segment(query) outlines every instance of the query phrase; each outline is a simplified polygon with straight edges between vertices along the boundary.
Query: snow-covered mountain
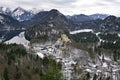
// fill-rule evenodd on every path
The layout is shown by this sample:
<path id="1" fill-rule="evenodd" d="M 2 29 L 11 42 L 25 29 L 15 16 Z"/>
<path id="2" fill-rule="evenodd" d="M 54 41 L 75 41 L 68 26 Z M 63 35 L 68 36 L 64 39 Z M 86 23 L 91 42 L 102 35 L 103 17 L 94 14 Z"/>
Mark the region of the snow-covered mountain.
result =
<path id="1" fill-rule="evenodd" d="M 26 10 L 20 7 L 15 8 L 17 9 L 11 10 L 10 8 L 0 7 L 0 13 L 5 13 L 3 14 L 9 15 L 15 19 L 17 19 L 19 21 L 23 21 L 31 19 L 33 16 L 42 11 L 42 12 L 45 10 L 40 10 L 35 8 L 28 10 Z M 110 15 L 104 14 L 95 14 L 91 15 L 79 14 L 80 15 L 66 16 L 66 17 L 71 20 L 75 22 L 78 21 L 76 22 L 87 21 L 93 20 L 96 19 L 94 20 L 99 19 L 104 19 L 108 16 Z"/>
<path id="2" fill-rule="evenodd" d="M 11 11 L 12 12 L 10 8 L 0 7 L 0 13 L 7 15 L 11 15 Z"/>
<path id="3" fill-rule="evenodd" d="M 19 7 L 14 10 L 12 12 L 11 16 L 15 19 L 16 19 L 21 22 L 22 21 L 29 20 L 30 19 L 35 15 L 41 11 L 41 10 L 35 8 L 28 10 L 26 10 L 20 7 Z"/>
<path id="4" fill-rule="evenodd" d="M 0 13 L 7 15 L 8 15 L 21 22 L 22 21 L 29 20 L 30 19 L 35 15 L 41 11 L 41 10 L 35 8 L 28 10 L 26 10 L 20 7 L 18 7 L 13 10 L 9 9 L 11 8 L 0 7 Z"/>
<path id="5" fill-rule="evenodd" d="M 12 14 L 11 14 L 13 18 L 18 20 L 19 21 L 29 20 L 33 15 L 34 14 L 20 7 L 16 8 L 15 10 L 13 10 Z"/>

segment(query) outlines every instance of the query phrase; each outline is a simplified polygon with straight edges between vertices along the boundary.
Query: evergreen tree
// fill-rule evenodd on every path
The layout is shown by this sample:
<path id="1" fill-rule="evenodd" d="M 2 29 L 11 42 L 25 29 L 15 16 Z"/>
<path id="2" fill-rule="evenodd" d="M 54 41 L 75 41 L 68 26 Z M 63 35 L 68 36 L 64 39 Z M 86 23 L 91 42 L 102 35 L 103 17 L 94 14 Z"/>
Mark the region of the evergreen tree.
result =
<path id="1" fill-rule="evenodd" d="M 8 73 L 8 69 L 6 68 L 5 67 L 3 76 L 5 80 L 9 80 Z"/>

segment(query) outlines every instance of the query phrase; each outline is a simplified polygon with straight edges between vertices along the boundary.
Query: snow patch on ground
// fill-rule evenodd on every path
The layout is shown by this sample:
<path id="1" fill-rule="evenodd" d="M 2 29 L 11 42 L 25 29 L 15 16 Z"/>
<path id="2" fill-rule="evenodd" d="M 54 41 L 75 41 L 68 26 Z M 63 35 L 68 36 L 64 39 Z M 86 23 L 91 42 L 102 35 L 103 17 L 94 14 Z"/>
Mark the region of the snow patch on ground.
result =
<path id="1" fill-rule="evenodd" d="M 108 61 L 113 61 L 108 57 L 104 57 L 104 59 Z"/>
<path id="2" fill-rule="evenodd" d="M 70 34 L 75 34 L 85 32 L 93 32 L 93 30 L 91 29 L 80 29 L 82 30 L 71 31 Z"/>
<path id="3" fill-rule="evenodd" d="M 84 70 L 91 73 L 93 72 L 93 71 L 89 69 Z"/>
<path id="4" fill-rule="evenodd" d="M 44 55 L 42 53 L 38 52 L 37 53 L 37 54 L 39 57 L 43 59 L 44 57 Z"/>
<path id="5" fill-rule="evenodd" d="M 108 66 L 107 63 L 103 63 L 103 66 L 101 67 L 107 67 Z"/>
<path id="6" fill-rule="evenodd" d="M 118 34 L 118 37 L 120 37 L 120 34 Z"/>
<path id="7" fill-rule="evenodd" d="M 98 32 L 94 34 L 96 34 L 97 37 L 101 32 Z"/>
<path id="8" fill-rule="evenodd" d="M 13 44 L 11 43 L 21 44 L 25 46 L 26 47 L 28 47 L 29 42 L 30 43 L 27 39 L 26 41 L 24 34 L 26 32 L 22 32 L 17 36 L 16 36 L 9 40 L 4 43 L 9 44 Z"/>

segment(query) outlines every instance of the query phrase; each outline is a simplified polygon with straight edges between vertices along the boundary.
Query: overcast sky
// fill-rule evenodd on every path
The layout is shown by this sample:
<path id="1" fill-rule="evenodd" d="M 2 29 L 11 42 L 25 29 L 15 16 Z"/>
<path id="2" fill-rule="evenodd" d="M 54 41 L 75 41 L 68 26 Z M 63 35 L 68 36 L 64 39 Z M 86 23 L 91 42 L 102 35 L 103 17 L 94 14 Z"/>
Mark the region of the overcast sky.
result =
<path id="1" fill-rule="evenodd" d="M 66 15 L 81 14 L 88 14 L 86 15 L 97 13 L 111 14 L 112 15 L 120 16 L 120 0 L 0 0 L 0 5 L 4 7 L 9 7 L 13 9 L 19 6 L 26 9 L 36 8 L 41 9 L 48 10 L 53 9 L 57 9 L 61 12 Z"/>

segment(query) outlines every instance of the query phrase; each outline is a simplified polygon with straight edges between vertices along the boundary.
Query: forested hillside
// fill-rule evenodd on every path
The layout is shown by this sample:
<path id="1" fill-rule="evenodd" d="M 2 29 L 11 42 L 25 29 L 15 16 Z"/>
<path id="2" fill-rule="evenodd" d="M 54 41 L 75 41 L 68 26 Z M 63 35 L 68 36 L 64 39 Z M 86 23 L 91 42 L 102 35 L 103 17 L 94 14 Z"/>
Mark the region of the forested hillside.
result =
<path id="1" fill-rule="evenodd" d="M 39 57 L 34 54 L 28 53 L 25 48 L 21 45 L 12 44 L 8 45 L 1 43 L 0 44 L 0 79 L 3 80 L 61 80 L 62 76 L 61 73 L 60 69 L 61 71 L 61 64 L 56 62 L 52 59 L 49 57 L 45 57 L 44 59 L 40 59 Z"/>

